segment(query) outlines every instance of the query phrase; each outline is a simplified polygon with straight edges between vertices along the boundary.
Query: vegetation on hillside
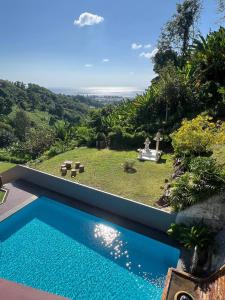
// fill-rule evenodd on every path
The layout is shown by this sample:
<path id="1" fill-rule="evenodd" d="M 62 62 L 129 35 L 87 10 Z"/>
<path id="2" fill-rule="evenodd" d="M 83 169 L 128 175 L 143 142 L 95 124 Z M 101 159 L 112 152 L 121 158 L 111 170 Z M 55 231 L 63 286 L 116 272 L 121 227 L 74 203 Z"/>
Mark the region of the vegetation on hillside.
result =
<path id="1" fill-rule="evenodd" d="M 33 159 L 41 155 L 58 141 L 67 142 L 72 135 L 74 135 L 75 130 L 72 130 L 79 124 L 81 120 L 88 112 L 91 108 L 100 106 L 99 102 L 91 100 L 82 96 L 74 96 L 58 95 L 44 88 L 34 84 L 30 84 L 26 85 L 20 82 L 12 82 L 0 80 L 0 160 L 12 161 L 16 163 L 23 162 Z M 64 127 L 63 132 L 59 133 L 60 128 Z"/>
<path id="2" fill-rule="evenodd" d="M 89 138 L 91 140 L 95 133 L 101 131 L 107 136 L 113 148 L 120 148 L 135 147 L 139 146 L 146 136 L 152 137 L 159 129 L 164 135 L 164 141 L 170 142 L 169 134 L 180 127 L 183 118 L 191 119 L 203 112 L 207 113 L 215 120 L 224 119 L 225 114 L 225 30 L 222 26 L 218 31 L 209 33 L 205 38 L 201 36 L 194 40 L 192 44 L 185 53 L 185 58 L 173 49 L 173 55 L 176 55 L 176 60 L 182 60 L 182 63 L 176 64 L 169 55 L 168 60 L 163 57 L 159 58 L 160 52 L 155 56 L 155 66 L 157 65 L 158 76 L 154 78 L 151 84 L 143 95 L 138 95 L 133 101 L 127 100 L 120 104 L 93 111 L 87 118 L 82 128 L 94 133 Z"/>

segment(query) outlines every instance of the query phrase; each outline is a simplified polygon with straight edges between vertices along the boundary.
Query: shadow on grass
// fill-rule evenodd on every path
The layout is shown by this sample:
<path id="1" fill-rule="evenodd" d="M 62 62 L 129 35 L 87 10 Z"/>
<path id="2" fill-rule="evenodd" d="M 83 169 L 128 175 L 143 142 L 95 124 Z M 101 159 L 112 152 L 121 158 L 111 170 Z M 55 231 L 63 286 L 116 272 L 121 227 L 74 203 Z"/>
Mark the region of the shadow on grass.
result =
<path id="1" fill-rule="evenodd" d="M 158 163 L 159 164 L 163 164 L 167 162 L 167 159 L 163 159 L 161 158 Z"/>
<path id="2" fill-rule="evenodd" d="M 124 171 L 129 174 L 133 174 L 137 172 L 138 171 L 134 168 L 131 168 Z"/>

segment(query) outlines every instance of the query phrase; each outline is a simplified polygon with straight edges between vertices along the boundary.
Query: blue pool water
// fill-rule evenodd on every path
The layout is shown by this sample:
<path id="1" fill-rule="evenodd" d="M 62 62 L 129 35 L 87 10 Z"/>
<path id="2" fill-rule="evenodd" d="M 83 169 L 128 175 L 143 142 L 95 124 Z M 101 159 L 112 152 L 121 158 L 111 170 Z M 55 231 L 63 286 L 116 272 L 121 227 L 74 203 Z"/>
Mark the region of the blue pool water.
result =
<path id="1" fill-rule="evenodd" d="M 160 300 L 166 274 L 169 267 L 176 266 L 179 255 L 179 250 L 89 214 L 67 206 L 45 197 L 41 197 L 9 218 L 0 223 L 0 277 L 69 298 L 86 300 L 93 299 L 97 300 L 108 299 Z"/>

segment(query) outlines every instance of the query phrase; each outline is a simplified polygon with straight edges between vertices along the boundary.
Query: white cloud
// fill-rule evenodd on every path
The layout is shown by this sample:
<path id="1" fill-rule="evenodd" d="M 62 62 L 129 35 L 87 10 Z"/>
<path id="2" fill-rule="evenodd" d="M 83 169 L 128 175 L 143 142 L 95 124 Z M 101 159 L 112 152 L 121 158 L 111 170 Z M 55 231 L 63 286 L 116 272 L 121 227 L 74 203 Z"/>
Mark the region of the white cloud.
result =
<path id="1" fill-rule="evenodd" d="M 131 76 L 135 74 L 132 70 L 130 73 L 129 71 L 129 75 L 131 75 Z"/>
<path id="2" fill-rule="evenodd" d="M 147 44 L 143 46 L 145 47 L 143 48 L 148 49 L 152 47 L 151 44 Z"/>
<path id="3" fill-rule="evenodd" d="M 101 60 L 103 61 L 101 62 L 106 63 L 110 61 L 108 58 L 105 58 Z"/>
<path id="4" fill-rule="evenodd" d="M 84 65 L 86 68 L 90 68 L 94 66 L 91 64 L 86 64 Z"/>
<path id="5" fill-rule="evenodd" d="M 101 16 L 96 15 L 86 12 L 85 12 L 81 14 L 78 19 L 74 21 L 74 25 L 76 25 L 80 27 L 87 26 L 91 26 L 97 24 L 98 24 L 104 21 L 104 18 Z"/>
<path id="6" fill-rule="evenodd" d="M 140 53 L 140 55 L 138 56 L 143 57 L 149 59 L 153 58 L 156 54 L 158 52 L 158 48 L 156 48 L 151 52 L 144 52 Z"/>
<path id="7" fill-rule="evenodd" d="M 135 50 L 142 48 L 142 45 L 141 44 L 133 43 L 132 43 L 131 47 L 134 51 Z"/>

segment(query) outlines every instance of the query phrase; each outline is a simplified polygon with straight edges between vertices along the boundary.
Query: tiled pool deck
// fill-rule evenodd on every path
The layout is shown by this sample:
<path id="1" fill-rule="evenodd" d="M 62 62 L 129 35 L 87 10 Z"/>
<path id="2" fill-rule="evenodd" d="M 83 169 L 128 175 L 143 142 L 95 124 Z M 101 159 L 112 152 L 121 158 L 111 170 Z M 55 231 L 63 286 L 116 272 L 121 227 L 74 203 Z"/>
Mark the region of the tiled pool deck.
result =
<path id="1" fill-rule="evenodd" d="M 140 224 L 107 212 L 75 200 L 50 191 L 20 180 L 3 185 L 8 191 L 8 195 L 6 201 L 0 207 L 0 222 L 20 209 L 38 198 L 38 197 L 43 195 L 73 207 L 87 212 L 122 226 L 160 241 L 171 245 L 176 246 L 167 236 L 168 235 Z M 19 299 L 28 300 L 32 300 L 47 299 L 51 300 L 66 299 L 61 297 L 60 297 L 36 290 L 32 288 L 23 286 L 10 281 L 0 280 L 0 299 L 15 300 Z"/>
<path id="2" fill-rule="evenodd" d="M 13 282 L 1 279 L 0 280 L 0 299 L 5 300 L 56 300 L 65 300 L 68 298 L 61 297 L 54 295 L 38 290 L 18 284 L 17 284 Z"/>

